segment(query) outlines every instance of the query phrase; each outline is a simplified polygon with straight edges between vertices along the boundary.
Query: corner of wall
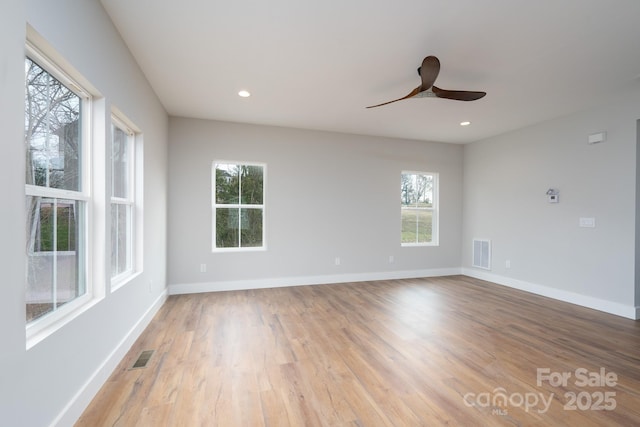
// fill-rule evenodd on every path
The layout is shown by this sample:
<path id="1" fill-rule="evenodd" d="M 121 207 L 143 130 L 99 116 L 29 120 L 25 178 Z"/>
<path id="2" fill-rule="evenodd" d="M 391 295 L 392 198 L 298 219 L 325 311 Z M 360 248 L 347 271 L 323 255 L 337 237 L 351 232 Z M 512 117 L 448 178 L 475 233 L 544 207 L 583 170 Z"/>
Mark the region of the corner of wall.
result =
<path id="1" fill-rule="evenodd" d="M 531 293 L 537 295 L 546 297 L 615 315 L 634 320 L 639 320 L 640 308 L 632 305 L 627 305 L 566 291 L 551 287 L 502 276 L 489 272 L 480 271 L 472 268 L 463 268 L 463 274 L 467 276 Z"/>

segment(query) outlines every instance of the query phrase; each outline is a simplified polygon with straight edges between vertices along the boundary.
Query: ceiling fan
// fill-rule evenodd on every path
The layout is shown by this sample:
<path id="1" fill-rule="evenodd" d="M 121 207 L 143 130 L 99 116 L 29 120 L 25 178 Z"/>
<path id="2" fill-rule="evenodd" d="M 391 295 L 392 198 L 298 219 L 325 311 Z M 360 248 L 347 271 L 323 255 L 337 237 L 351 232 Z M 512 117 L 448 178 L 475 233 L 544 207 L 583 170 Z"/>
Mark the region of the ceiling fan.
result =
<path id="1" fill-rule="evenodd" d="M 414 89 L 407 95 L 401 98 L 379 104 L 366 107 L 371 108 L 378 107 L 402 100 L 414 97 L 435 97 L 463 101 L 471 101 L 479 99 L 485 96 L 487 92 L 473 91 L 447 90 L 439 88 L 433 85 L 440 71 L 440 62 L 436 56 L 428 56 L 424 58 L 421 66 L 417 69 L 422 81 L 421 85 Z"/>

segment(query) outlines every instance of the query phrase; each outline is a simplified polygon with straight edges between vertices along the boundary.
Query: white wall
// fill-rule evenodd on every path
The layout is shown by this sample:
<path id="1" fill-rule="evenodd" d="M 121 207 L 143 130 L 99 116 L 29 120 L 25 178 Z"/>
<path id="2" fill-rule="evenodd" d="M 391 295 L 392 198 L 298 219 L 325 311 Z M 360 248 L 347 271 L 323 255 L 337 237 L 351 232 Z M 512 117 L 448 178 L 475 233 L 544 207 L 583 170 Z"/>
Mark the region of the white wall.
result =
<path id="1" fill-rule="evenodd" d="M 414 141 L 179 118 L 170 118 L 169 282 L 173 292 L 184 292 L 355 280 L 458 272 L 461 240 L 462 146 Z M 233 253 L 211 253 L 211 167 L 214 160 L 263 162 L 267 164 L 266 219 L 268 250 L 263 252 Z M 440 173 L 440 247 L 400 247 L 400 215 L 399 198 L 400 176 L 402 169 Z M 207 264 L 207 273 L 200 273 L 200 264 Z M 341 266 L 335 266 L 334 257 L 341 257 Z M 395 263 L 389 264 L 389 255 L 394 255 Z"/>
<path id="2" fill-rule="evenodd" d="M 594 109 L 465 146 L 464 153 L 464 204 L 463 265 L 469 274 L 565 300 L 631 317 L 634 313 L 635 298 L 636 120 L 640 115 L 640 91 L 636 88 L 622 97 Z M 491 273 L 470 268 L 472 238 L 487 238 L 492 240 L 493 260 Z M 607 131 L 607 142 L 593 145 L 587 144 L 588 134 Z M 559 204 L 549 204 L 544 194 L 550 187 L 560 190 Z M 580 217 L 593 217 L 596 221 L 596 228 L 578 227 Z M 506 260 L 511 260 L 511 269 L 506 268 Z"/>
<path id="3" fill-rule="evenodd" d="M 165 112 L 98 1 L 72 0 L 49 1 L 45 0 L 4 0 L 0 17 L 0 125 L 2 131 L 2 159 L 0 196 L 4 204 L 0 212 L 0 257 L 2 276 L 0 291 L 0 412 L 2 425 L 22 426 L 71 425 L 111 371 L 148 317 L 166 293 L 166 226 L 168 118 Z M 144 153 L 144 272 L 132 282 L 113 293 L 107 290 L 105 299 L 30 349 L 26 351 L 24 295 L 25 248 L 23 121 L 25 23 L 30 25 L 61 55 L 104 95 L 104 117 L 98 119 L 108 120 L 110 105 L 118 106 L 144 133 Z"/>
<path id="4" fill-rule="evenodd" d="M 25 390 L 20 380 L 24 369 L 25 345 L 24 258 L 21 248 L 25 248 L 24 237 L 24 178 L 25 168 L 23 159 L 23 133 L 22 124 L 24 120 L 24 67 L 25 9 L 23 0 L 8 0 L 3 3 L 0 18 L 0 117 L 2 164 L 0 168 L 0 192 L 2 203 L 0 210 L 0 270 L 2 274 L 0 281 L 0 339 L 2 347 L 0 351 L 0 412 L 4 422 L 18 421 L 11 409 L 20 404 L 20 399 L 25 397 Z"/>

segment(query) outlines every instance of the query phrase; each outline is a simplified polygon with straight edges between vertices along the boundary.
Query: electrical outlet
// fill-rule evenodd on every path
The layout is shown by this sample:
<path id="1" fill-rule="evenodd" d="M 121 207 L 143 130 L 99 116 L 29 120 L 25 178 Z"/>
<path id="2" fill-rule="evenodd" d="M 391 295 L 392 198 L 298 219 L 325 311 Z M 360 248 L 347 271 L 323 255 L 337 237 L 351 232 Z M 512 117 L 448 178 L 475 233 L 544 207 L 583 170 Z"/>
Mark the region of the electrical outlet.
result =
<path id="1" fill-rule="evenodd" d="M 341 263 L 341 261 L 339 257 L 335 257 L 335 260 L 334 261 L 336 266 L 339 266 Z"/>
<path id="2" fill-rule="evenodd" d="M 585 228 L 595 228 L 596 224 L 595 223 L 595 218 L 591 217 L 580 217 L 579 220 L 579 226 Z"/>
<path id="3" fill-rule="evenodd" d="M 389 264 L 393 264 L 395 261 L 395 260 L 393 255 L 390 255 L 388 259 Z"/>
<path id="4" fill-rule="evenodd" d="M 203 263 L 201 264 L 200 265 L 200 271 L 201 273 L 205 273 L 207 270 L 207 264 Z"/>
<path id="5" fill-rule="evenodd" d="M 505 267 L 506 269 L 510 269 L 511 267 L 511 262 L 510 260 L 506 260 L 505 263 Z"/>

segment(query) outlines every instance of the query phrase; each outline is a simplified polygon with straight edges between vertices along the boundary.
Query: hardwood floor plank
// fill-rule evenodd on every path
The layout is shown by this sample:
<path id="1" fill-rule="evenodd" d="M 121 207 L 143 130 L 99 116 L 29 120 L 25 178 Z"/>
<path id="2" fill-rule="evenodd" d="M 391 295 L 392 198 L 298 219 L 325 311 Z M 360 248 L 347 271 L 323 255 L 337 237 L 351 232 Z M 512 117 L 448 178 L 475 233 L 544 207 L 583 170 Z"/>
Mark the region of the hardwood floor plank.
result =
<path id="1" fill-rule="evenodd" d="M 462 276 L 396 280 L 171 296 L 77 422 L 76 426 L 376 426 L 621 426 L 640 425 L 640 323 Z M 602 369 L 618 376 L 615 385 L 580 384 L 579 374 L 598 375 Z M 141 350 L 156 350 L 146 368 L 130 370 Z M 548 376 L 539 381 L 538 368 L 551 375 L 570 375 L 564 383 L 552 383 Z M 591 410 L 606 392 L 615 408 Z"/>

